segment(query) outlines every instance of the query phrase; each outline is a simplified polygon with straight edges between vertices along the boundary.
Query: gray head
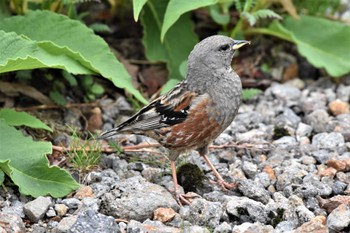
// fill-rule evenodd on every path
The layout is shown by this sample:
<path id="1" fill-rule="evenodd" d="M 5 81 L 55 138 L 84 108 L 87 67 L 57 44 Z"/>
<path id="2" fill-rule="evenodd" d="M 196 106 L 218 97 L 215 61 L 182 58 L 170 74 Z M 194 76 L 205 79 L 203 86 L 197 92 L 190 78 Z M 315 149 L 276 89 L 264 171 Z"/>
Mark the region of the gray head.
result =
<path id="1" fill-rule="evenodd" d="M 231 67 L 231 64 L 233 57 L 235 51 L 244 45 L 250 43 L 249 41 L 239 40 L 234 40 L 229 37 L 221 35 L 214 35 L 203 40 L 196 45 L 190 54 L 188 58 L 188 70 L 195 70 L 202 69 L 200 70 L 215 69 L 227 68 Z"/>

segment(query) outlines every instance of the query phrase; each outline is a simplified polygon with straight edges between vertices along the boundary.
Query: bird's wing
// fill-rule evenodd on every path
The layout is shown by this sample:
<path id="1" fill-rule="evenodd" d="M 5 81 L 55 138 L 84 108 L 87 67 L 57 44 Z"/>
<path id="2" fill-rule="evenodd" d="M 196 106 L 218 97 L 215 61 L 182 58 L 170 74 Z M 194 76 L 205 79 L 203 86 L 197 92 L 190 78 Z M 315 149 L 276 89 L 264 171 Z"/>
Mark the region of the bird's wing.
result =
<path id="1" fill-rule="evenodd" d="M 148 105 L 143 108 L 125 122 L 115 128 L 104 133 L 99 138 L 107 138 L 116 134 L 120 132 L 139 132 L 156 129 L 173 125 L 183 122 L 188 116 L 188 111 L 192 105 L 201 95 L 195 92 L 187 90 L 185 82 L 181 82 L 165 95 L 158 98 L 153 101 Z"/>

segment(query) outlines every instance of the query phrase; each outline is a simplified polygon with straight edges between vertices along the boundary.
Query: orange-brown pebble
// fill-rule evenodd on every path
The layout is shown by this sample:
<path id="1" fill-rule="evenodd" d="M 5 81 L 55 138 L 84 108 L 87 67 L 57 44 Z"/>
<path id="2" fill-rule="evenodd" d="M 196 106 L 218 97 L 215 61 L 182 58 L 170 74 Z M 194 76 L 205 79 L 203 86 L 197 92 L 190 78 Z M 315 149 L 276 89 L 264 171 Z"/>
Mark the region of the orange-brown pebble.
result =
<path id="1" fill-rule="evenodd" d="M 267 173 L 270 179 L 271 180 L 275 180 L 276 178 L 275 173 L 272 167 L 268 166 L 265 166 L 263 170 L 266 174 Z"/>
<path id="2" fill-rule="evenodd" d="M 328 167 L 328 168 L 323 169 L 319 171 L 319 175 L 322 177 L 334 177 L 337 172 L 337 170 L 336 169 L 332 167 Z"/>
<path id="3" fill-rule="evenodd" d="M 154 212 L 154 220 L 157 220 L 162 222 L 165 223 L 170 221 L 175 217 L 176 213 L 172 208 L 157 208 Z"/>
<path id="4" fill-rule="evenodd" d="M 95 196 L 91 187 L 89 186 L 81 186 L 76 192 L 74 196 L 76 198 L 81 199 L 87 197 L 95 197 Z"/>
<path id="5" fill-rule="evenodd" d="M 334 168 L 338 171 L 344 171 L 346 172 L 350 170 L 350 159 L 347 159 L 343 160 L 331 160 L 327 162 L 327 165 Z"/>
<path id="6" fill-rule="evenodd" d="M 328 228 L 326 225 L 326 217 L 324 216 L 317 216 L 310 220 L 310 221 L 303 224 L 293 232 L 298 233 L 303 233 L 307 232 L 320 233 L 329 233 Z"/>
<path id="7" fill-rule="evenodd" d="M 336 116 L 341 114 L 345 114 L 350 113 L 350 111 L 349 104 L 338 99 L 329 103 L 328 107 L 331 113 Z"/>

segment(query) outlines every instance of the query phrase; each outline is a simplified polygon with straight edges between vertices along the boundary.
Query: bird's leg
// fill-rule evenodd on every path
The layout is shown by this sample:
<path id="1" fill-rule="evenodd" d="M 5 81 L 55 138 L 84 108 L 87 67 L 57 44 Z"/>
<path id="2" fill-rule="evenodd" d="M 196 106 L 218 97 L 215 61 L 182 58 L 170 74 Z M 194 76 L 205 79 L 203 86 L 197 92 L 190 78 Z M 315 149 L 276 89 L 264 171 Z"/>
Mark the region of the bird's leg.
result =
<path id="1" fill-rule="evenodd" d="M 220 175 L 207 156 L 208 155 L 202 155 L 205 160 L 209 166 L 212 170 L 214 174 L 217 178 L 218 179 L 218 183 L 221 185 L 222 189 L 226 191 L 226 190 L 236 188 L 237 186 L 237 184 L 235 183 L 228 183 L 224 181 L 221 175 Z"/>
<path id="2" fill-rule="evenodd" d="M 171 160 L 171 164 L 172 174 L 174 186 L 174 194 L 177 201 L 181 206 L 182 204 L 183 203 L 189 205 L 190 205 L 190 203 L 183 194 L 179 194 L 178 191 L 178 184 L 176 170 L 175 161 Z"/>

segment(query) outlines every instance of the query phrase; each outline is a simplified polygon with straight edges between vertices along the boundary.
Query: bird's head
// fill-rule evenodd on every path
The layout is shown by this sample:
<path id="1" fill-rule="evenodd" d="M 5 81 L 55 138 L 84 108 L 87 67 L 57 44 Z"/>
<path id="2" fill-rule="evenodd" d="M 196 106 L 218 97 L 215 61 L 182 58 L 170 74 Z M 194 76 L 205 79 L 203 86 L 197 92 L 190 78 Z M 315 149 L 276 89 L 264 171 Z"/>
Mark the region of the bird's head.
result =
<path id="1" fill-rule="evenodd" d="M 188 65 L 189 69 L 196 67 L 200 68 L 207 67 L 217 69 L 230 67 L 235 51 L 246 44 L 250 44 L 250 42 L 245 40 L 235 40 L 229 37 L 221 35 L 216 35 L 207 38 L 198 43 L 194 48 L 190 54 L 188 60 Z"/>

